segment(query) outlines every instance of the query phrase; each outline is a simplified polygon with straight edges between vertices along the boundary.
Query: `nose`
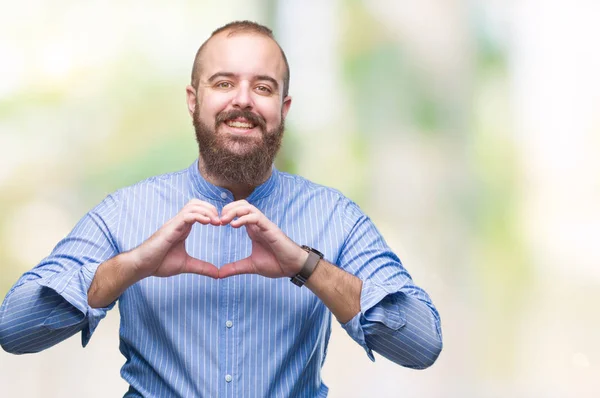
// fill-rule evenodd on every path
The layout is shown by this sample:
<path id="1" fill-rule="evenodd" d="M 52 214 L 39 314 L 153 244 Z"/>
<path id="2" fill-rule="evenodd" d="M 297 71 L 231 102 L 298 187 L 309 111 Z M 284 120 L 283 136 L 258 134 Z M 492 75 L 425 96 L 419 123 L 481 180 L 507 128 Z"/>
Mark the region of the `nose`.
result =
<path id="1" fill-rule="evenodd" d="M 236 91 L 232 103 L 233 107 L 240 109 L 253 109 L 253 104 L 252 97 L 249 85 L 245 84 L 241 84 Z"/>

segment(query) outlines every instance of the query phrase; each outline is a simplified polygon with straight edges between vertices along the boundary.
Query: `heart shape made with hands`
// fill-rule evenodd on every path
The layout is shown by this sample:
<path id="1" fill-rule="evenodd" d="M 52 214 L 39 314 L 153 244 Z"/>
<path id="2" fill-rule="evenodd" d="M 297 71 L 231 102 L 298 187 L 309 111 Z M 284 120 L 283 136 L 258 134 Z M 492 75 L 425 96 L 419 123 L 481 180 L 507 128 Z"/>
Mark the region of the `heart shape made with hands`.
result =
<path id="1" fill-rule="evenodd" d="M 278 226 L 268 219 L 262 212 L 245 200 L 238 200 L 224 206 L 219 217 L 216 207 L 206 202 L 195 199 L 187 204 L 173 220 L 180 219 L 174 223 L 172 230 L 177 236 L 172 237 L 171 241 L 180 241 L 185 252 L 183 244 L 189 233 L 193 224 L 198 223 L 205 225 L 221 226 L 230 225 L 235 228 L 245 227 L 252 244 L 251 254 L 247 257 L 224 265 L 219 269 L 213 264 L 192 257 L 186 252 L 182 259 L 183 253 L 177 253 L 180 261 L 184 260 L 184 268 L 180 271 L 195 273 L 219 279 L 241 274 L 256 274 L 271 278 L 290 277 L 298 274 L 309 254 L 283 233 Z"/>

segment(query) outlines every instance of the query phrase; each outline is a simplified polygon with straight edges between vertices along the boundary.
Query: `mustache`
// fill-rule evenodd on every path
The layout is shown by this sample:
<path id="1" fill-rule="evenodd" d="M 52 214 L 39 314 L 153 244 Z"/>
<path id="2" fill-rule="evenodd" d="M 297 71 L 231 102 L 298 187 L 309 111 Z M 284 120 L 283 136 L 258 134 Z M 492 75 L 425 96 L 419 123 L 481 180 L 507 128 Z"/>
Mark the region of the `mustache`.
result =
<path id="1" fill-rule="evenodd" d="M 215 122 L 216 126 L 226 121 L 231 120 L 238 118 L 243 118 L 256 125 L 260 127 L 264 132 L 266 128 L 266 122 L 264 118 L 251 112 L 247 110 L 239 110 L 235 110 L 220 112 L 216 117 L 216 121 Z"/>

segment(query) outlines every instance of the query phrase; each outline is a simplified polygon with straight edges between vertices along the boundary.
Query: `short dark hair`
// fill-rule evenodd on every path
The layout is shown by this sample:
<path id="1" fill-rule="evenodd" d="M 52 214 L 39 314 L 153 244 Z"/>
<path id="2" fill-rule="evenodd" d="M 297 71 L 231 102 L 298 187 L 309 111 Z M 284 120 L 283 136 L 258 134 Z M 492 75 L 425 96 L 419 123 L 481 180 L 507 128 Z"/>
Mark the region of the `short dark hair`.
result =
<path id="1" fill-rule="evenodd" d="M 279 48 L 285 65 L 285 69 L 283 79 L 283 95 L 284 99 L 288 95 L 290 75 L 289 65 L 285 54 L 278 42 L 274 38 L 272 30 L 265 26 L 251 21 L 245 20 L 231 22 L 215 30 L 207 40 L 201 45 L 196 54 L 191 75 L 191 85 L 195 88 L 197 88 L 199 83 L 200 65 L 200 61 L 201 55 L 205 47 L 212 37 L 222 32 L 228 31 L 228 37 L 240 33 L 252 33 L 265 36 L 273 40 Z"/>

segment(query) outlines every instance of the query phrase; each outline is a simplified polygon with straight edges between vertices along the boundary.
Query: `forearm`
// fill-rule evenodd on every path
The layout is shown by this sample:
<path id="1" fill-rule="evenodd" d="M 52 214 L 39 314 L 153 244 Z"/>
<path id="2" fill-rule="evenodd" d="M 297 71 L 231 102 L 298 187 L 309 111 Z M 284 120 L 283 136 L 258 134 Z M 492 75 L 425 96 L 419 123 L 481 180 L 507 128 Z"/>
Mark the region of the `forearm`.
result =
<path id="1" fill-rule="evenodd" d="M 107 306 L 114 302 L 127 288 L 140 280 L 145 276 L 140 274 L 136 267 L 133 252 L 126 252 L 120 254 L 101 264 L 98 268 L 87 293 L 88 303 L 92 308 L 102 308 Z"/>
<path id="2" fill-rule="evenodd" d="M 38 352 L 55 344 L 72 335 L 83 328 L 85 323 L 85 316 L 54 291 L 46 288 L 35 280 L 28 280 L 12 289 L 5 299 L 0 308 L 0 344 L 5 351 L 16 354 Z"/>
<path id="3" fill-rule="evenodd" d="M 440 354 L 442 347 L 442 341 L 441 328 L 439 316 L 425 292 L 413 286 L 402 288 L 394 293 L 389 286 L 385 287 L 371 281 L 365 281 L 362 286 L 361 299 L 361 312 L 348 322 L 342 325 L 351 337 L 365 349 L 370 359 L 374 360 L 372 350 L 400 365 L 416 369 L 421 369 L 431 366 Z"/>
<path id="4" fill-rule="evenodd" d="M 360 301 L 362 286 L 362 281 L 357 277 L 322 259 L 321 259 L 313 273 L 307 281 L 305 285 L 325 304 L 341 323 L 345 323 L 351 320 L 354 316 L 360 312 Z"/>
<path id="5" fill-rule="evenodd" d="M 305 285 L 315 293 L 345 327 L 355 329 L 353 335 L 362 335 L 362 344 L 400 365 L 418 369 L 426 368 L 435 362 L 442 348 L 442 344 L 439 320 L 428 305 L 416 297 L 400 292 L 387 297 L 371 308 L 362 320 L 357 316 L 361 311 L 361 298 L 363 283 L 361 279 L 322 259 Z"/>
<path id="6" fill-rule="evenodd" d="M 402 292 L 398 292 L 387 296 L 378 304 L 367 311 L 360 321 L 367 346 L 395 363 L 414 369 L 423 369 L 432 365 L 436 360 L 442 349 L 442 341 L 440 321 L 436 311 L 431 308 L 429 304 L 412 295 Z"/>

